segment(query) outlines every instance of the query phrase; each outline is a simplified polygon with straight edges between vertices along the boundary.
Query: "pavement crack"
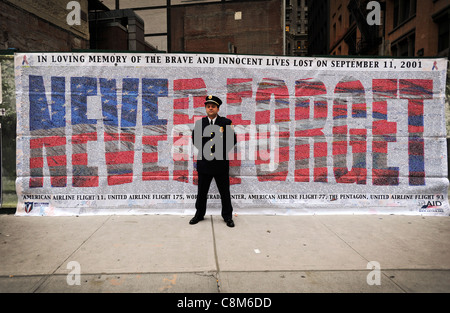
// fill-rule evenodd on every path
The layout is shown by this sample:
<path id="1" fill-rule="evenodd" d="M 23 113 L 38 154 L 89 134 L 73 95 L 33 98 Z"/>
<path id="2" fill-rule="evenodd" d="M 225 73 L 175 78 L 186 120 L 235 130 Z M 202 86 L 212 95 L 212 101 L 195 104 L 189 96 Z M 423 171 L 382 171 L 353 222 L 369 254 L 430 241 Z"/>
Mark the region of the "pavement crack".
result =
<path id="1" fill-rule="evenodd" d="M 32 291 L 32 293 L 36 293 L 51 277 L 55 275 L 56 271 L 61 268 L 64 264 L 66 264 L 69 259 L 91 238 L 95 233 L 105 225 L 107 221 L 111 220 L 112 214 L 105 219 L 101 225 L 94 230 L 80 245 L 60 264 L 54 269 L 52 273 L 45 275 L 42 279 L 38 281 Z"/>
<path id="2" fill-rule="evenodd" d="M 365 257 L 351 245 L 334 231 L 319 219 L 319 222 L 335 236 L 351 249 L 363 259 L 367 261 L 368 262 L 370 262 L 370 260 L 369 260 Z"/>
<path id="3" fill-rule="evenodd" d="M 215 231 L 214 226 L 213 217 L 212 215 L 210 219 L 211 221 L 212 236 L 213 242 L 213 247 L 215 260 L 216 268 L 215 277 L 217 285 L 217 289 L 220 294 L 221 291 L 219 279 L 220 275 L 219 276 L 220 270 L 218 256 L 217 251 L 217 247 L 215 235 Z"/>

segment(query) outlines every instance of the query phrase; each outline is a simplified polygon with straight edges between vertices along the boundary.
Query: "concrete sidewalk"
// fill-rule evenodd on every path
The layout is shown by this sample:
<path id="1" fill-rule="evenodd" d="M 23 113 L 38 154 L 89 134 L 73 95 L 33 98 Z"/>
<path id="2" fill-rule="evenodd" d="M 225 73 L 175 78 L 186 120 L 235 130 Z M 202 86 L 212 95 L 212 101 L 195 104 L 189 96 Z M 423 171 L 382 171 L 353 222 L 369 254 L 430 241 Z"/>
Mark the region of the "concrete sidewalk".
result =
<path id="1" fill-rule="evenodd" d="M 149 292 L 232 293 L 363 292 L 450 292 L 450 217 L 379 215 L 358 215 L 270 216 L 242 215 L 234 217 L 236 227 L 228 228 L 219 215 L 209 216 L 196 225 L 189 225 L 190 216 L 167 215 L 55 217 L 17 217 L 13 215 L 0 215 L 0 292 Z M 81 272 L 80 285 L 71 285 L 74 280 L 77 269 Z M 371 260 L 379 263 L 380 271 L 368 265 Z"/>

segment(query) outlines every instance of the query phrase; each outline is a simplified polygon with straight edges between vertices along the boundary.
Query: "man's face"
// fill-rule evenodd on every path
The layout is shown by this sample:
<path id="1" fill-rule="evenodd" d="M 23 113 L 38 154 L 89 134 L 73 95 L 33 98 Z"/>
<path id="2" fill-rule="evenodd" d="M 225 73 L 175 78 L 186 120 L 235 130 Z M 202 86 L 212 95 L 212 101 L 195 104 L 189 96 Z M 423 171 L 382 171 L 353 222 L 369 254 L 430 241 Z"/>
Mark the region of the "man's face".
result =
<path id="1" fill-rule="evenodd" d="M 211 103 L 207 103 L 205 106 L 206 113 L 210 119 L 214 119 L 217 115 L 219 111 L 219 106 L 218 106 L 215 104 Z"/>

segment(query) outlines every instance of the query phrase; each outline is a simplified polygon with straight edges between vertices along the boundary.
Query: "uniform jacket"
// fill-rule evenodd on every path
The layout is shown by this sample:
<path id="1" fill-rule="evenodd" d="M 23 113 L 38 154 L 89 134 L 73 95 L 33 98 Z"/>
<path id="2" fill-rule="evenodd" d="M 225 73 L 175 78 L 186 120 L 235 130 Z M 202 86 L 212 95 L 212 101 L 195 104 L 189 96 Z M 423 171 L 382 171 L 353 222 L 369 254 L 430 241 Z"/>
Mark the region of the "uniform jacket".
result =
<path id="1" fill-rule="evenodd" d="M 209 125 L 209 120 L 206 116 L 196 122 L 192 134 L 193 145 L 198 149 L 197 162 L 197 171 L 200 173 L 207 173 L 211 174 L 228 172 L 229 168 L 228 152 L 232 150 L 237 141 L 236 135 L 232 126 L 231 127 L 232 121 L 224 117 L 218 115 L 214 125 Z"/>

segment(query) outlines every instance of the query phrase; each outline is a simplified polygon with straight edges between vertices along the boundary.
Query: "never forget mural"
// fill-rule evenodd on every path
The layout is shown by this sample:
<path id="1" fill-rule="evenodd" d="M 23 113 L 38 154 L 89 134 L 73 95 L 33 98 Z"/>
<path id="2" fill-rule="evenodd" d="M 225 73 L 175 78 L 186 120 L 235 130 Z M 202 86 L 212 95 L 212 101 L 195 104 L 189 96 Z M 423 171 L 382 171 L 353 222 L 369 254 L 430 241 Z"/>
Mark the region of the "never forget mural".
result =
<path id="1" fill-rule="evenodd" d="M 271 214 L 343 214 L 383 213 L 449 215 L 444 95 L 447 59 L 316 58 L 199 54 L 77 53 L 16 53 L 15 58 L 17 104 L 17 215 L 144 214 L 192 214 L 195 209 L 197 174 L 195 167 L 198 154 L 191 137 L 195 121 L 205 115 L 204 98 L 212 93 L 223 100 L 219 114 L 232 120 L 238 143 L 229 154 L 232 201 L 236 213 Z M 207 203 L 212 212 L 220 212 L 220 197 L 214 183 Z"/>

